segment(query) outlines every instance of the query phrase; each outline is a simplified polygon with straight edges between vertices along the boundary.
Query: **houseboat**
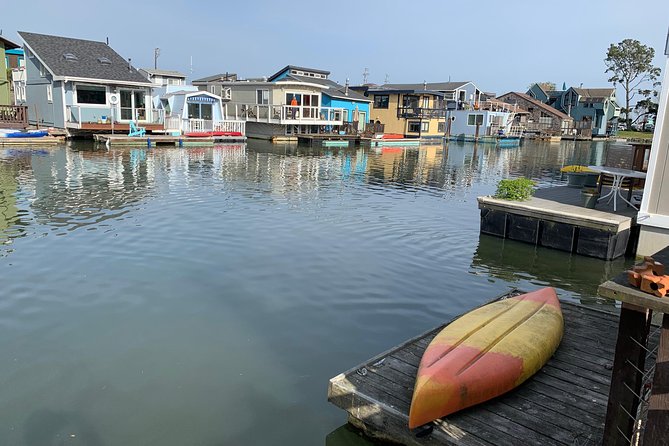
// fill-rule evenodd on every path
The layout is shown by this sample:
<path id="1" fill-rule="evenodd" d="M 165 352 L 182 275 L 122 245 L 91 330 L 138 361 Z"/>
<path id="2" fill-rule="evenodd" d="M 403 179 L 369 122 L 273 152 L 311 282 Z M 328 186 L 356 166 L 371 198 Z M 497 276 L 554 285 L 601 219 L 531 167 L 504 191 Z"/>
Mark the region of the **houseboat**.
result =
<path id="1" fill-rule="evenodd" d="M 115 128 L 117 132 L 128 131 L 131 122 L 144 128 L 148 131 L 163 130 L 163 115 L 153 107 L 151 99 L 152 83 L 106 43 L 80 39 L 24 32 L 19 32 L 25 51 L 26 73 L 26 90 L 25 101 L 20 105 L 28 105 L 30 123 L 62 129 L 71 135 L 111 132 Z"/>
<path id="2" fill-rule="evenodd" d="M 448 123 L 446 131 L 446 138 L 451 140 L 476 142 L 497 144 L 504 147 L 517 146 L 522 135 L 522 127 L 514 125 L 516 114 L 520 111 L 516 105 L 494 100 L 487 100 L 480 102 L 467 102 L 458 107 L 448 111 Z"/>

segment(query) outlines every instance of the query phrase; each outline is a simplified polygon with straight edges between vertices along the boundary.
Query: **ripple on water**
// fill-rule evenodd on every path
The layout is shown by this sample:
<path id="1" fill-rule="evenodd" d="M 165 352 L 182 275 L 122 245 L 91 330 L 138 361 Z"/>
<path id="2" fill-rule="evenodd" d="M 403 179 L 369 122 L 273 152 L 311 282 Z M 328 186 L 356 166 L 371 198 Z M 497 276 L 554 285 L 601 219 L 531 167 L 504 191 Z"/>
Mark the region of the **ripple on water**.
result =
<path id="1" fill-rule="evenodd" d="M 515 287 L 529 290 L 549 284 L 558 287 L 562 298 L 591 300 L 598 282 L 622 268 L 626 261 L 602 262 L 479 235 L 476 196 L 493 193 L 499 178 L 524 175 L 544 185 L 561 184 L 559 169 L 565 162 L 602 158 L 599 145 L 527 145 L 513 151 L 462 144 L 406 150 L 330 150 L 254 143 L 211 148 L 98 150 L 77 144 L 43 152 L 0 152 L 0 272 L 4 281 L 0 304 L 0 357 L 11 358 L 0 365 L 0 432 L 10 432 L 7 444 L 28 445 L 29 431 L 46 438 L 72 430 L 104 444 L 120 444 L 130 437 L 143 444 L 236 443 L 249 437 L 264 445 L 285 437 L 284 444 L 316 444 L 341 423 L 341 415 L 330 409 L 322 394 L 323 383 L 334 374 Z M 262 420 L 262 430 L 248 420 Z M 276 413 L 289 413 L 294 416 L 276 418 Z"/>

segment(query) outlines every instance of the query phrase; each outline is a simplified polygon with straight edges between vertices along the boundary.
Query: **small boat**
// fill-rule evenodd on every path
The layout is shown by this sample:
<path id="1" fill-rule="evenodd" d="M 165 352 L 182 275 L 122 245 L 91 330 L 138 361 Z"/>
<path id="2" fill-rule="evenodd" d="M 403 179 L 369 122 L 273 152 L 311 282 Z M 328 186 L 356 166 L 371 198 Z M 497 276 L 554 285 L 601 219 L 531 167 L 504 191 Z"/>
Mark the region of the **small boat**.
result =
<path id="1" fill-rule="evenodd" d="M 7 138 L 38 138 L 50 135 L 47 130 L 31 130 L 29 131 L 4 131 L 3 136 Z"/>
<path id="2" fill-rule="evenodd" d="M 515 388 L 543 367 L 558 347 L 563 333 L 563 318 L 558 298 L 553 288 L 548 287 L 529 293 L 487 304 L 464 315 L 447 326 L 433 339 L 424 352 L 418 370 L 409 416 L 409 428 L 415 428 L 463 409 L 489 400 Z"/>

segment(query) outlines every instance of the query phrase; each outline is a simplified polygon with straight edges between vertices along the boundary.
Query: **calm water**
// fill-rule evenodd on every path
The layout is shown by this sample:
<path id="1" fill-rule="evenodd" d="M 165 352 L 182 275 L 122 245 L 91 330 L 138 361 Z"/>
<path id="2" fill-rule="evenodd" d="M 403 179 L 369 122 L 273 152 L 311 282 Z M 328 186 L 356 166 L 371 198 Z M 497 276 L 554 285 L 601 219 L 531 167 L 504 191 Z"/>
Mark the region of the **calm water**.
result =
<path id="1" fill-rule="evenodd" d="M 528 144 L 514 150 L 453 144 L 416 149 L 319 150 L 254 143 L 198 149 L 127 149 L 97 150 L 85 143 L 53 149 L 0 149 L 0 388 L 0 445 L 340 445 L 367 444 L 343 426 L 346 414 L 326 403 L 327 379 L 400 342 L 515 287 L 530 289 L 552 284 L 562 297 L 605 306 L 594 297 L 597 284 L 624 268 L 626 261 L 604 262 L 480 235 L 476 196 L 493 193 L 499 178 L 525 174 L 544 186 L 562 184 L 558 168 L 566 164 L 603 162 L 607 149 L 603 143 Z"/>

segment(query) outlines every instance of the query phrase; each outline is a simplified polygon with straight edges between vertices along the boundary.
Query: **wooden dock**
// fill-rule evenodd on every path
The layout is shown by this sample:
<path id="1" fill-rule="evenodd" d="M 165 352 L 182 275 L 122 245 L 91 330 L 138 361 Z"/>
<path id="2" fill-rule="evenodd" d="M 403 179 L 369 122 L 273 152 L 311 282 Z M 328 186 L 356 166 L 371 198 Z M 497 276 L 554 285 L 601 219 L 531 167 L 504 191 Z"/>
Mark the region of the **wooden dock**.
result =
<path id="1" fill-rule="evenodd" d="M 408 429 L 408 414 L 418 365 L 423 352 L 431 340 L 446 324 L 408 341 L 363 363 L 331 379 L 328 390 L 328 401 L 347 411 L 349 421 L 373 438 L 408 445 L 506 445 L 510 446 L 527 445 L 600 445 L 602 440 L 617 330 L 618 315 L 563 302 L 562 307 L 565 323 L 564 337 L 556 353 L 543 369 L 515 390 L 493 400 L 457 413 L 433 423 L 431 429 L 422 429 L 422 438 Z"/>
<path id="2" fill-rule="evenodd" d="M 618 204 L 618 211 L 614 213 L 611 204 L 598 203 L 596 209 L 589 209 L 582 206 L 580 189 L 562 186 L 537 190 L 534 197 L 522 202 L 498 199 L 491 197 L 478 197 L 479 208 L 481 212 L 481 232 L 502 237 L 583 255 L 605 259 L 613 259 L 628 253 L 635 247 L 637 234 L 636 219 L 637 211 L 620 200 Z M 602 195 L 608 192 L 608 188 L 603 188 Z"/>
<path id="3" fill-rule="evenodd" d="M 228 136 L 196 137 L 161 135 L 148 134 L 144 136 L 138 137 L 123 135 L 99 134 L 94 134 L 94 141 L 111 146 L 128 146 L 141 147 L 174 146 L 178 147 L 195 146 L 212 146 L 217 143 L 224 143 L 241 142 L 246 141 L 246 137 Z"/>
<path id="4" fill-rule="evenodd" d="M 31 146 L 35 147 L 46 146 L 51 146 L 61 144 L 65 142 L 65 136 L 43 136 L 45 137 L 31 138 L 6 138 L 4 137 L 0 138 L 0 146 Z"/>

